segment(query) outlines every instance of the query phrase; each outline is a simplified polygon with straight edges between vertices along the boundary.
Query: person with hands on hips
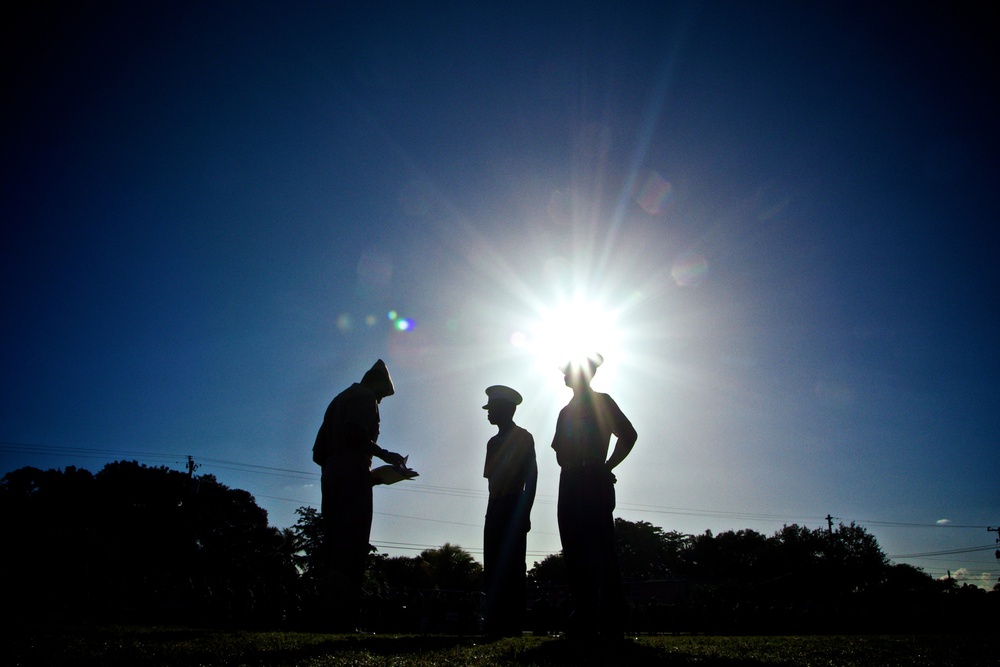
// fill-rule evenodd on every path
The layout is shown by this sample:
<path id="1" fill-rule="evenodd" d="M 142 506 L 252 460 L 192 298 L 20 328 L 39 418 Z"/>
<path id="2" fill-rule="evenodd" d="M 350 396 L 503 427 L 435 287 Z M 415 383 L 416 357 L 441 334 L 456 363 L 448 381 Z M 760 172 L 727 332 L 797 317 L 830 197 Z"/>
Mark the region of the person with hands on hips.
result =
<path id="1" fill-rule="evenodd" d="M 573 390 L 573 397 L 559 414 L 552 446 L 561 469 L 557 511 L 558 523 L 574 606 L 568 630 L 569 637 L 620 639 L 623 635 L 624 602 L 619 565 L 614 542 L 615 477 L 612 471 L 627 457 L 636 442 L 637 434 L 630 421 L 610 395 L 592 390 L 591 383 L 596 370 L 604 361 L 600 354 L 593 354 L 583 360 L 569 362 L 561 367 L 566 385 Z M 618 438 L 609 458 L 608 454 L 612 435 Z"/>

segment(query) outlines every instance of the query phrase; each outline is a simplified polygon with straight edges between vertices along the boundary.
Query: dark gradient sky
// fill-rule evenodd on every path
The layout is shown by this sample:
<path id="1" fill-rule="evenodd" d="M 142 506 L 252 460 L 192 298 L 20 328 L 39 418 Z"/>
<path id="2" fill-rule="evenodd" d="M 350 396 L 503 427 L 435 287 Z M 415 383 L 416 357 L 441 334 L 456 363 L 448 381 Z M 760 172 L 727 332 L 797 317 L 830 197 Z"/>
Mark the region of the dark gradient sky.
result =
<path id="1" fill-rule="evenodd" d="M 223 481 L 255 493 L 276 526 L 292 525 L 295 507 L 319 501 L 310 448 L 327 402 L 381 356 L 390 365 L 398 393 L 383 403 L 383 445 L 410 455 L 420 479 L 379 491 L 373 541 L 390 554 L 456 541 L 477 553 L 486 501 L 481 459 L 491 430 L 481 409 L 488 384 L 512 384 L 527 398 L 516 419 L 536 436 L 541 477 L 528 560 L 559 549 L 553 502 L 558 471 L 549 447 L 557 409 L 569 398 L 557 370 L 532 345 L 547 311 L 574 294 L 613 332 L 595 386 L 614 395 L 640 431 L 636 452 L 619 468 L 619 516 L 686 532 L 748 528 L 771 534 L 785 522 L 821 526 L 826 515 L 866 524 L 891 556 L 988 547 L 1000 515 L 998 432 L 998 157 L 995 22 L 978 10 L 916 4 L 902 10 L 859 3 L 546 3 L 544 5 L 305 3 L 123 4 L 98 10 L 48 3 L 5 17 L 0 308 L 0 463 L 5 471 L 21 466 L 98 468 L 116 457 L 180 466 L 189 454 Z M 990 586 L 999 572 L 990 550 L 906 559 L 935 575 L 964 568 Z M 388 312 L 413 323 L 400 332 Z"/>

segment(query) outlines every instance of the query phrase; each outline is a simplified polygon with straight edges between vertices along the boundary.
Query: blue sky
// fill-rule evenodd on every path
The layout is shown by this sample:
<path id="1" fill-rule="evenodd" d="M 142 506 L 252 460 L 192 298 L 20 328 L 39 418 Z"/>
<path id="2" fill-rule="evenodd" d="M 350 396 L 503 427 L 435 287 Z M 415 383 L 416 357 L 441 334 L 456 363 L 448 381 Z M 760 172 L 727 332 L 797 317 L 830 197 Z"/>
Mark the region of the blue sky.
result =
<path id="1" fill-rule="evenodd" d="M 619 516 L 687 533 L 747 528 L 770 534 L 786 523 L 826 526 L 825 515 L 866 525 L 887 552 L 937 575 L 967 571 L 987 587 L 1000 576 L 986 527 L 1000 524 L 998 432 L 997 207 L 996 52 L 976 11 L 873 9 L 863 4 L 591 2 L 522 7 L 500 4 L 235 3 L 106 9 L 38 9 L 9 25 L 3 134 L 0 366 L 0 468 L 87 466 L 124 457 L 182 468 L 187 454 L 223 482 L 252 491 L 277 527 L 295 523 L 294 508 L 319 502 L 318 473 L 309 452 L 328 401 L 383 357 L 398 391 L 383 403 L 383 446 L 408 455 L 420 478 L 377 491 L 373 543 L 396 556 L 452 541 L 478 553 L 486 501 L 482 464 L 491 429 L 481 408 L 488 384 L 511 384 L 526 397 L 515 421 L 534 433 L 541 474 L 528 561 L 559 549 L 554 502 L 558 473 L 550 446 L 557 411 L 570 397 L 555 366 L 562 345 L 597 346 L 607 359 L 594 384 L 615 397 L 640 433 L 635 451 L 618 470 Z"/>

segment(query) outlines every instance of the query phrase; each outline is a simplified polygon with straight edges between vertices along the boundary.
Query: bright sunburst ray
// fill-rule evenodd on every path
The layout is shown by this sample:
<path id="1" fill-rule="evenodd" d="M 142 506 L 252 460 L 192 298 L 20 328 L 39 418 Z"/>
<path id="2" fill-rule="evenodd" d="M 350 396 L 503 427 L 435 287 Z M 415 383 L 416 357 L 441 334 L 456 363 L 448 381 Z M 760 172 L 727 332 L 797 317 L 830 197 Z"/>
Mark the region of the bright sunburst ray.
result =
<path id="1" fill-rule="evenodd" d="M 554 307 L 542 309 L 526 335 L 511 341 L 530 352 L 540 367 L 551 369 L 568 362 L 581 362 L 594 353 L 606 355 L 610 358 L 620 358 L 622 333 L 618 328 L 618 313 L 581 294 L 572 300 L 558 303 Z"/>

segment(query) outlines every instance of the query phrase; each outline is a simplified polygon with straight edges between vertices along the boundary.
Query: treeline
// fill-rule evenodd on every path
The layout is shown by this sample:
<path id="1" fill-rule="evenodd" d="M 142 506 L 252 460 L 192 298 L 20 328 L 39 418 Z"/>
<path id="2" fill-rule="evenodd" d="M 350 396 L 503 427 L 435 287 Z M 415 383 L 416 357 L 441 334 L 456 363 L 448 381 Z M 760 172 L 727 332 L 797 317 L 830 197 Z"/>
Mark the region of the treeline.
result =
<path id="1" fill-rule="evenodd" d="M 954 580 L 936 580 L 912 565 L 890 563 L 873 535 L 853 523 L 827 529 L 788 525 L 768 536 L 750 529 L 693 535 L 665 531 L 646 522 L 632 522 L 616 519 L 616 540 L 629 607 L 631 629 L 636 632 L 801 633 L 906 632 L 944 632 L 973 630 L 994 623 L 1000 604 L 1000 589 L 989 593 L 970 584 L 959 586 Z M 560 624 L 566 577 L 561 555 L 555 554 L 538 563 L 529 571 L 529 580 L 536 590 L 535 622 L 544 625 Z M 542 615 L 552 615 L 554 620 L 542 620 Z"/>
<path id="2" fill-rule="evenodd" d="M 0 482 L 0 510 L 9 539 L 1 560 L 12 586 L 6 604 L 17 619 L 216 623 L 222 621 L 238 625 L 277 622 L 299 580 L 293 561 L 295 547 L 281 530 L 268 526 L 266 513 L 248 492 L 222 485 L 211 475 L 193 476 L 163 467 L 149 467 L 133 462 L 114 462 L 95 474 L 75 467 L 45 471 L 29 467 L 7 473 Z"/>
<path id="3" fill-rule="evenodd" d="M 267 525 L 267 515 L 246 491 L 226 487 L 210 475 L 196 475 L 130 462 L 114 462 L 95 474 L 72 467 L 62 470 L 18 469 L 0 479 L 0 512 L 7 534 L 0 562 L 8 578 L 4 608 L 14 619 L 45 621 L 97 621 L 192 624 L 230 627 L 311 628 L 316 617 L 322 568 L 318 558 L 322 526 L 315 508 L 299 508 L 297 525 L 281 530 Z M 788 525 L 769 537 L 751 530 L 693 535 L 665 531 L 649 523 L 615 520 L 631 630 L 638 632 L 766 632 L 947 631 L 972 629 L 995 617 L 1000 593 L 933 579 L 915 567 L 889 563 L 873 536 L 854 524 L 823 530 Z M 482 595 L 482 567 L 460 546 L 447 544 L 412 557 L 392 557 L 372 552 L 366 580 L 365 622 L 370 629 L 389 632 L 477 632 Z M 529 572 L 529 620 L 535 632 L 559 632 L 568 612 L 568 590 L 561 554 L 536 562 Z"/>

